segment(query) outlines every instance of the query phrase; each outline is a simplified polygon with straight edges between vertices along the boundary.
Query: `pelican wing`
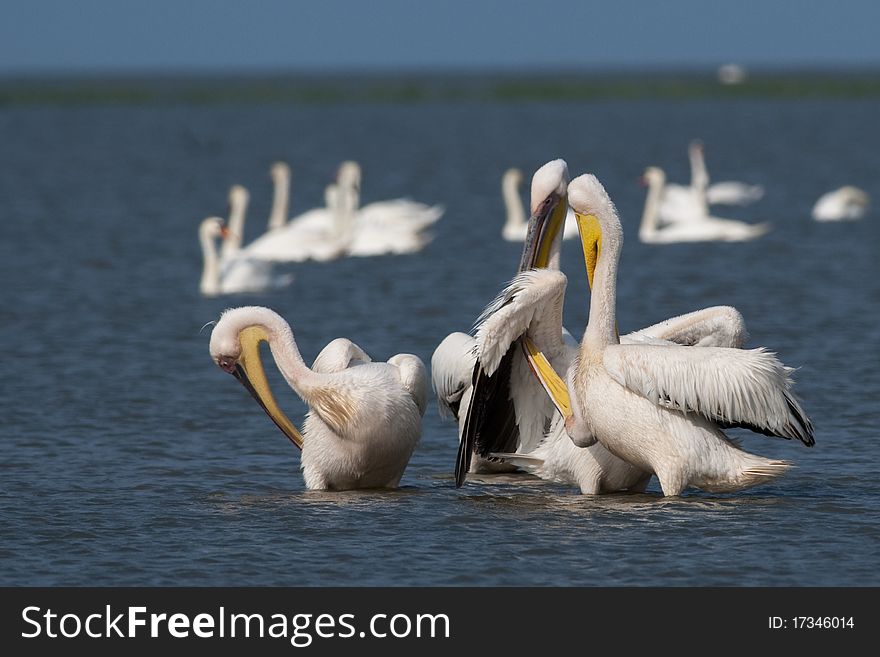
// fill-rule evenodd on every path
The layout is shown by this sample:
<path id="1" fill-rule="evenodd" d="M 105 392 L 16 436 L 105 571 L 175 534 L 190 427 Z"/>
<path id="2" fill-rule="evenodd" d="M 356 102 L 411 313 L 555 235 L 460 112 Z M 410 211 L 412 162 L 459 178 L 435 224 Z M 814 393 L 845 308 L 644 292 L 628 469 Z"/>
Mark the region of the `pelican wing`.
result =
<path id="1" fill-rule="evenodd" d="M 337 338 L 326 345 L 315 359 L 311 369 L 316 372 L 326 373 L 339 372 L 353 366 L 372 362 L 370 357 L 356 344 L 345 338 Z"/>
<path id="2" fill-rule="evenodd" d="M 620 340 L 625 343 L 651 344 L 662 341 L 688 346 L 741 348 L 747 337 L 745 322 L 741 314 L 735 308 L 728 306 L 715 306 L 674 317 L 659 323 L 629 334 Z"/>
<path id="3" fill-rule="evenodd" d="M 515 452 L 519 437 L 514 405 L 510 397 L 510 375 L 515 349 L 509 349 L 492 375 L 487 375 L 478 360 L 474 366 L 472 381 L 472 392 L 468 407 L 457 456 L 455 473 L 457 488 L 463 484 L 468 471 L 475 448 L 484 456 L 491 452 Z"/>
<path id="4" fill-rule="evenodd" d="M 469 467 L 474 448 L 482 457 L 494 452 L 514 452 L 517 448 L 520 435 L 516 420 L 516 411 L 511 397 L 510 378 L 513 361 L 519 349 L 519 339 L 528 332 L 536 344 L 562 343 L 562 308 L 567 279 L 561 272 L 545 269 L 521 272 L 483 312 L 477 321 L 477 360 L 474 366 L 472 380 L 473 392 L 469 403 L 456 466 L 456 483 L 461 485 Z"/>
<path id="5" fill-rule="evenodd" d="M 454 332 L 446 337 L 434 351 L 431 361 L 432 386 L 437 397 L 440 415 L 445 418 L 458 419 L 461 401 L 465 391 L 471 386 L 471 378 L 476 358 L 474 351 L 476 343 L 473 337 L 461 332 Z"/>
<path id="6" fill-rule="evenodd" d="M 519 338 L 528 332 L 534 341 L 542 348 L 553 343 L 561 343 L 563 339 L 560 331 L 567 277 L 559 271 L 547 269 L 537 269 L 523 272 L 517 275 L 493 302 L 486 308 L 477 321 L 476 333 L 478 358 L 487 373 L 491 375 L 495 372 L 502 358 Z"/>
<path id="7" fill-rule="evenodd" d="M 697 413 L 724 427 L 744 427 L 763 434 L 798 439 L 810 446 L 814 444 L 812 424 L 792 393 L 791 368 L 787 368 L 772 354 L 763 349 L 744 350 L 713 347 L 694 349 L 676 346 L 622 344 L 607 346 L 603 356 L 603 365 L 610 376 L 621 385 L 659 405 L 688 413 Z"/>

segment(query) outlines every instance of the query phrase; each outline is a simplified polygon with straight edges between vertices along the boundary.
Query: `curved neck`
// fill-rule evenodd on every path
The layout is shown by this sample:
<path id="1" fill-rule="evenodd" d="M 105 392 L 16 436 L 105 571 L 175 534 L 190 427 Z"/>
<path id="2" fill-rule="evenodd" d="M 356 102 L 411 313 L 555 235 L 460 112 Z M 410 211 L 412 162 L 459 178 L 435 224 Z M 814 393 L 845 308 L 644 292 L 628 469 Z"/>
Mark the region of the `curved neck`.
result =
<path id="1" fill-rule="evenodd" d="M 287 382 L 304 401 L 308 404 L 310 384 L 316 375 L 306 364 L 295 341 L 292 329 L 286 322 L 279 318 L 275 322 L 266 322 L 265 326 L 269 345 L 275 363 Z"/>
<path id="2" fill-rule="evenodd" d="M 214 239 L 207 230 L 201 229 L 199 234 L 203 257 L 203 269 L 200 284 L 200 291 L 206 295 L 215 295 L 219 293 L 219 281 L 220 277 L 218 256 L 216 246 Z"/>
<path id="3" fill-rule="evenodd" d="M 505 176 L 502 182 L 502 193 L 506 210 L 506 227 L 514 228 L 526 224 L 527 220 L 523 203 L 519 192 L 517 179 L 512 176 Z"/>
<path id="4" fill-rule="evenodd" d="M 243 238 L 247 202 L 243 197 L 233 194 L 230 198 L 230 211 L 228 221 L 228 234 L 224 239 L 221 247 L 220 256 L 224 260 L 232 256 L 241 249 Z"/>
<path id="5" fill-rule="evenodd" d="M 655 234 L 657 230 L 657 217 L 659 210 L 660 199 L 663 184 L 661 180 L 653 177 L 648 179 L 648 188 L 639 231 L 640 238 L 647 238 Z"/>
<path id="6" fill-rule="evenodd" d="M 287 220 L 289 201 L 290 179 L 289 175 L 285 172 L 278 171 L 273 173 L 273 200 L 267 227 L 267 230 L 273 230 L 284 226 Z"/>
<path id="7" fill-rule="evenodd" d="M 591 351 L 612 344 L 620 343 L 616 325 L 616 283 L 619 258 L 623 241 L 622 232 L 619 222 L 601 221 L 602 235 L 601 248 L 598 257 L 592 285 L 588 325 L 583 337 L 582 350 Z"/>

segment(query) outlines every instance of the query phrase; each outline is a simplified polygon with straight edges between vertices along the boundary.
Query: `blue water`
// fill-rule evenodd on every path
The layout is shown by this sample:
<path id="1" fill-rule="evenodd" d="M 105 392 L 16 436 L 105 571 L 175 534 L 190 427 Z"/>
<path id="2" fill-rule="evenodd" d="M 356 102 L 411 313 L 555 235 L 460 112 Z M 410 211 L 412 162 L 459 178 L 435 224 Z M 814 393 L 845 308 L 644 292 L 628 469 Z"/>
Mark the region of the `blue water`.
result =
<path id="1" fill-rule="evenodd" d="M 5 348 L 0 417 L 0 584 L 22 585 L 880 585 L 880 441 L 876 427 L 880 368 L 880 224 L 876 207 L 862 222 L 822 225 L 810 221 L 809 210 L 822 191 L 855 183 L 880 200 L 880 102 L 873 100 L 795 100 L 519 102 L 95 106 L 8 106 L 0 109 L 0 281 L 0 330 Z M 411 351 L 429 362 L 433 349 L 448 332 L 467 329 L 517 267 L 519 246 L 501 241 L 500 174 L 511 165 L 529 171 L 555 157 L 565 157 L 573 174 L 595 171 L 618 205 L 626 228 L 619 294 L 619 322 L 622 333 L 704 305 L 735 304 L 750 329 L 749 346 L 765 345 L 797 370 L 797 391 L 817 427 L 815 448 L 742 432 L 748 450 L 794 461 L 798 467 L 774 484 L 723 497 L 692 491 L 682 498 L 662 499 L 655 479 L 645 495 L 580 496 L 576 490 L 526 477 L 476 478 L 457 491 L 452 483 L 457 431 L 430 406 L 423 435 L 398 492 L 305 492 L 296 452 L 235 381 L 215 367 L 208 354 L 209 329 L 199 330 L 228 306 L 268 305 L 290 320 L 307 360 L 333 337 L 349 336 L 376 359 Z M 282 266 L 297 277 L 291 288 L 262 294 L 205 300 L 198 292 L 201 258 L 195 230 L 203 216 L 225 213 L 226 190 L 237 181 L 252 191 L 247 240 L 263 230 L 270 202 L 269 163 L 284 158 L 293 168 L 292 214 L 317 205 L 340 160 L 357 158 L 364 168 L 363 201 L 402 196 L 447 206 L 433 242 L 420 254 Z M 686 142 L 702 137 L 712 178 L 764 184 L 767 197 L 749 208 L 715 208 L 720 216 L 775 224 L 772 233 L 752 244 L 640 245 L 635 235 L 645 191 L 635 183 L 646 164 L 661 164 L 672 181 L 687 181 Z M 565 324 L 576 332 L 585 324 L 588 306 L 579 252 L 568 242 L 562 264 L 570 276 Z M 298 422 L 306 409 L 292 393 L 279 389 L 281 402 Z"/>

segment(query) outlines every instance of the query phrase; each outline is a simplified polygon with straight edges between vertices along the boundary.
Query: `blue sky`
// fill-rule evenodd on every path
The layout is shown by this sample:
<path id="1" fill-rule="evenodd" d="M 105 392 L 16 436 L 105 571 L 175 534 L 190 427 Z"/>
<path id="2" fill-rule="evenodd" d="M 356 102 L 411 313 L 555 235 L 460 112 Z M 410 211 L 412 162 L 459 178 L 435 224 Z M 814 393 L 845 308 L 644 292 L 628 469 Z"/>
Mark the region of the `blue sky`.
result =
<path id="1" fill-rule="evenodd" d="M 294 70 L 303 71 L 475 69 L 579 69 L 712 68 L 731 61 L 758 68 L 880 67 L 880 1 L 876 0 L 552 0 L 446 0 L 308 0 L 24 0 L 4 3 L 0 11 L 0 74 L 19 74 L 33 72 Z"/>

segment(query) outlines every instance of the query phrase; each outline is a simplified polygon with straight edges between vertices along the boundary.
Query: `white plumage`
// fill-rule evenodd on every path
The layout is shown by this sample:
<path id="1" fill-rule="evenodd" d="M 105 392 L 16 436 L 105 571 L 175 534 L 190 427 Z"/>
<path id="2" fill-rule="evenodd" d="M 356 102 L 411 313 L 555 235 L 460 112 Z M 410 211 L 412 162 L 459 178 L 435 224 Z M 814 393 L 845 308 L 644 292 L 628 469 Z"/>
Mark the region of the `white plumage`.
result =
<path id="1" fill-rule="evenodd" d="M 865 191 L 853 186 L 845 186 L 823 194 L 816 202 L 812 210 L 812 218 L 817 221 L 836 221 L 861 219 L 865 214 L 869 204 L 869 196 Z"/>
<path id="2" fill-rule="evenodd" d="M 270 263 L 252 258 L 234 249 L 228 257 L 222 258 L 218 255 L 216 241 L 221 238 L 230 239 L 227 228 L 219 217 L 208 217 L 201 222 L 199 229 L 199 238 L 203 256 L 203 268 L 200 283 L 200 292 L 206 296 L 214 296 L 237 293 L 258 292 L 289 285 L 293 279 L 293 274 L 274 274 Z"/>
<path id="3" fill-rule="evenodd" d="M 597 439 L 616 456 L 645 471 L 656 473 L 665 495 L 677 495 L 690 486 L 712 491 L 734 491 L 766 481 L 783 473 L 790 464 L 747 453 L 728 441 L 720 428 L 737 424 L 765 433 L 799 439 L 812 446 L 812 425 L 791 393 L 790 370 L 765 351 L 716 348 L 690 349 L 678 346 L 620 345 L 616 329 L 616 277 L 623 236 L 617 213 L 606 192 L 593 175 L 583 175 L 569 185 L 569 198 L 580 225 L 586 255 L 595 248 L 597 263 L 592 289 L 589 320 L 569 382 L 578 411 L 572 423 L 572 436 L 577 444 L 586 445 Z"/>
<path id="4" fill-rule="evenodd" d="M 742 241 L 754 239 L 767 233 L 770 227 L 768 223 L 753 224 L 727 219 L 723 219 L 708 215 L 706 210 L 697 206 L 677 217 L 675 222 L 660 223 L 660 211 L 665 185 L 665 174 L 657 167 L 648 167 L 643 177 L 648 187 L 642 219 L 639 230 L 639 238 L 642 242 L 649 243 L 699 242 L 704 241 Z"/>
<path id="5" fill-rule="evenodd" d="M 409 354 L 397 354 L 386 363 L 374 362 L 356 345 L 345 339 L 335 340 L 322 351 L 312 369 L 306 366 L 298 349 L 290 326 L 275 312 L 263 307 L 241 307 L 224 312 L 211 334 L 210 352 L 216 364 L 240 380 L 281 430 L 302 449 L 301 464 L 306 486 L 311 489 L 396 488 L 421 434 L 421 420 L 426 402 L 426 379 L 424 365 L 417 357 Z M 301 435 L 280 409 L 269 389 L 259 356 L 259 344 L 264 341 L 268 343 L 277 366 L 288 383 L 309 408 Z"/>

